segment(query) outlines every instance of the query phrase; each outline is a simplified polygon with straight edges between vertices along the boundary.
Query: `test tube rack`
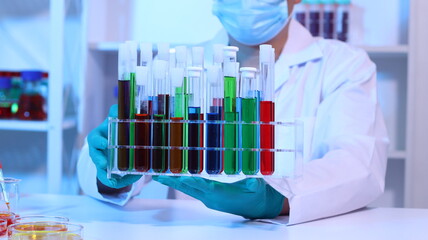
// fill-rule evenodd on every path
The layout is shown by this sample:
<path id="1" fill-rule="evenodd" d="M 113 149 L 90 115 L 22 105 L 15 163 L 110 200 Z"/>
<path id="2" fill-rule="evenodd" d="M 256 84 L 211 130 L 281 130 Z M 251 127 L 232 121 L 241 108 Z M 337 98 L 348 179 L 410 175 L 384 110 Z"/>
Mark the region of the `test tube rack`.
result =
<path id="1" fill-rule="evenodd" d="M 139 175 L 195 176 L 212 177 L 222 176 L 233 177 L 257 177 L 262 178 L 277 177 L 297 178 L 302 176 L 303 158 L 303 122 L 297 119 L 285 122 L 228 122 L 221 120 L 181 120 L 177 121 L 169 120 L 145 120 L 108 118 L 108 159 L 107 174 L 110 179 L 113 174 L 123 176 L 128 174 Z M 148 126 L 151 130 L 149 136 L 145 135 L 150 144 L 119 145 L 118 127 L 143 125 Z M 171 141 L 171 133 L 170 129 L 172 124 L 182 124 L 182 128 L 188 128 L 191 124 L 199 126 L 199 134 L 200 146 L 190 146 L 186 139 L 183 139 L 183 146 L 172 146 Z M 223 132 L 226 126 L 234 126 L 237 131 L 237 142 L 239 143 L 237 148 L 224 148 Z M 260 130 L 262 126 L 274 128 L 274 148 L 261 148 L 260 137 Z M 254 140 L 255 147 L 250 148 L 242 147 L 243 130 L 249 127 L 255 129 L 257 136 Z M 209 147 L 208 140 L 211 136 L 209 127 L 214 126 L 221 130 L 220 143 L 219 147 Z M 264 152 L 273 157 L 271 172 L 266 172 L 266 160 L 261 157 Z M 165 136 L 153 136 L 153 127 L 160 127 L 165 128 Z M 177 164 L 173 167 L 173 153 L 181 155 L 181 168 L 177 168 Z M 145 154 L 145 167 L 141 168 L 141 154 L 136 154 L 137 150 Z M 154 144 L 155 138 L 163 137 L 165 141 L 161 144 Z M 126 159 L 119 160 L 119 151 L 126 152 Z M 219 163 L 212 169 L 213 153 Z M 235 156 L 235 159 L 227 159 L 227 154 Z M 196 158 L 196 168 L 189 165 L 195 163 L 195 159 L 189 158 Z M 139 133 L 135 132 L 136 139 Z M 259 170 L 265 167 L 264 171 Z"/>

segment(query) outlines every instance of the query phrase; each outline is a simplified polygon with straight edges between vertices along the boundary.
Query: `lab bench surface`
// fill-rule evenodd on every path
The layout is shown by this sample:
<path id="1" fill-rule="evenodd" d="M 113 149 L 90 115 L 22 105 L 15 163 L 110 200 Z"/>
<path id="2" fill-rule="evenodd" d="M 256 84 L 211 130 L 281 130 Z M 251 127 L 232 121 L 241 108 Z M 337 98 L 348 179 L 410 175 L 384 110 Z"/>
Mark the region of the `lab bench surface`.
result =
<path id="1" fill-rule="evenodd" d="M 238 216 L 211 210 L 198 201 L 188 200 L 133 199 L 123 207 L 117 206 L 99 201 L 86 196 L 40 194 L 22 195 L 19 213 L 21 215 L 52 215 L 69 217 L 72 223 L 79 223 L 83 225 L 85 240 L 155 239 L 217 239 L 330 239 L 356 239 L 360 240 L 379 239 L 428 239 L 428 209 L 414 209 L 382 208 L 364 209 L 338 216 L 301 224 L 290 226 L 246 220 Z"/>

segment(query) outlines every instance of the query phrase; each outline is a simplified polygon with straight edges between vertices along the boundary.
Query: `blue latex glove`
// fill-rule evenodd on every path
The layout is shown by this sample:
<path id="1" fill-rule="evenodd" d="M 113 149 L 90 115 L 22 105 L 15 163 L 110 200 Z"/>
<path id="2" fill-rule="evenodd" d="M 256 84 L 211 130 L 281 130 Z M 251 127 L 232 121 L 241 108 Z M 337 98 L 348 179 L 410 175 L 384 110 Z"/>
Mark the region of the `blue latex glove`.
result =
<path id="1" fill-rule="evenodd" d="M 116 189 L 125 187 L 139 180 L 142 177 L 138 175 L 126 175 L 122 177 L 112 174 L 112 178 L 110 179 L 107 178 L 107 165 L 108 129 L 108 119 L 105 119 L 103 123 L 96 128 L 91 131 L 88 136 L 89 154 L 97 169 L 97 177 L 101 183 L 111 188 L 116 188 Z M 117 117 L 118 113 L 118 109 L 117 105 L 113 105 L 110 109 L 109 113 L 109 117 Z"/>
<path id="2" fill-rule="evenodd" d="M 241 216 L 250 219 L 274 218 L 279 215 L 282 209 L 285 197 L 275 190 L 262 179 L 258 178 L 249 178 L 233 183 L 222 183 L 198 177 L 179 177 L 157 176 L 153 176 L 154 180 L 183 192 L 203 202 L 208 208 Z"/>

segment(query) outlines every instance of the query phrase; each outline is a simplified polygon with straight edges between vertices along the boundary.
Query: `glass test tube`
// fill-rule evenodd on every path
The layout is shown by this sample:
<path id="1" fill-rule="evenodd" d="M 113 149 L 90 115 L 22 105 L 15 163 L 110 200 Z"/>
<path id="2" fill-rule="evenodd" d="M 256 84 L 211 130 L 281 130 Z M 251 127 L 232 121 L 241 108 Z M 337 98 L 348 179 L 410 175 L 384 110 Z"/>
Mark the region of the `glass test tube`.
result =
<path id="1" fill-rule="evenodd" d="M 129 118 L 130 112 L 130 76 L 128 70 L 128 66 L 127 62 L 129 53 L 125 44 L 120 44 L 119 48 L 118 65 L 118 119 L 124 120 Z M 118 123 L 118 146 L 129 146 L 130 142 L 130 123 Z M 118 169 L 122 171 L 127 171 L 129 168 L 129 148 L 118 148 Z"/>
<path id="2" fill-rule="evenodd" d="M 275 159 L 275 154 L 269 150 L 276 148 L 275 147 L 274 141 L 275 137 L 274 134 L 275 132 L 274 125 L 267 124 L 275 121 L 275 116 L 274 109 L 275 111 L 274 98 L 274 66 L 275 56 L 274 49 L 269 45 L 260 45 L 260 73 L 259 77 L 262 89 L 262 97 L 260 103 L 260 147 L 262 150 L 260 153 L 260 172 L 264 175 L 271 175 L 274 173 Z"/>
<path id="3" fill-rule="evenodd" d="M 136 69 L 137 95 L 136 112 L 136 120 L 145 120 L 148 122 L 137 122 L 135 125 L 135 145 L 140 146 L 151 147 L 151 130 L 152 124 L 146 120 L 151 120 L 153 114 L 152 109 L 152 102 L 149 96 L 152 96 L 152 90 L 150 74 L 149 67 L 145 66 L 138 66 Z M 148 147 L 144 149 L 135 149 L 135 155 L 134 166 L 135 170 L 143 172 L 150 170 L 151 166 L 151 151 Z"/>
<path id="4" fill-rule="evenodd" d="M 310 33 L 315 37 L 321 36 L 320 35 L 320 30 L 321 24 L 320 26 L 321 13 L 321 9 L 320 0 L 307 0 L 307 1 L 309 8 L 309 22 L 308 24 Z"/>
<path id="5" fill-rule="evenodd" d="M 183 82 L 181 87 L 177 87 L 175 90 L 175 100 L 178 102 L 174 104 L 178 107 L 180 103 L 183 103 L 183 108 L 178 108 L 177 111 L 182 110 L 184 119 L 188 121 L 188 108 L 189 96 L 186 91 L 187 91 L 187 78 L 185 73 L 184 75 Z M 187 46 L 178 46 L 174 49 L 176 49 L 176 67 L 181 68 L 183 72 L 187 69 Z M 188 125 L 186 122 L 183 126 L 183 147 L 188 147 Z M 183 167 L 182 171 L 187 173 L 188 159 L 188 150 L 183 150 Z"/>
<path id="6" fill-rule="evenodd" d="M 146 122 L 137 122 L 135 125 L 135 145 L 149 147 L 151 146 L 151 131 L 152 124 L 148 120 L 152 119 L 153 112 L 152 109 L 153 84 L 151 76 L 151 64 L 153 56 L 152 45 L 151 43 L 140 43 L 140 66 L 136 68 L 136 82 L 137 86 L 136 99 L 136 112 L 135 117 L 137 120 L 148 121 Z M 147 148 L 145 149 L 135 149 L 134 168 L 138 171 L 145 172 L 151 169 L 151 149 Z"/>
<path id="7" fill-rule="evenodd" d="M 241 139 L 242 139 L 240 147 L 243 148 L 242 155 L 242 172 L 246 175 L 252 175 L 257 174 L 259 170 L 258 165 L 258 152 L 253 150 L 257 148 L 257 126 L 255 123 L 258 119 L 258 108 L 260 96 L 260 91 L 258 90 L 258 86 L 256 76 L 257 69 L 250 67 L 244 67 L 240 69 L 241 73 L 239 93 L 241 104 L 240 118 L 242 122 L 241 129 Z"/>
<path id="8" fill-rule="evenodd" d="M 201 90 L 206 88 L 205 76 L 204 57 L 204 48 L 199 46 L 194 46 L 196 47 L 192 47 L 192 66 L 196 67 L 200 67 L 202 68 L 201 77 Z M 200 135 L 199 133 L 200 138 L 200 142 L 204 142 L 204 129 L 203 124 L 200 124 L 200 131 L 199 129 Z M 204 155 L 204 151 L 200 151 L 200 165 L 203 166 Z M 201 112 L 205 113 L 206 112 L 204 104 L 201 104 Z M 201 95 L 202 99 L 205 99 L 205 91 L 201 91 Z M 203 120 L 203 116 L 202 114 L 200 120 Z"/>
<path id="9" fill-rule="evenodd" d="M 206 131 L 206 147 L 211 149 L 206 150 L 206 172 L 209 174 L 219 174 L 223 171 L 222 162 L 222 151 L 214 150 L 214 148 L 222 148 L 222 126 L 220 122 L 222 119 L 222 111 L 223 113 L 222 104 L 223 95 L 224 91 L 222 85 L 222 77 L 221 67 L 217 66 L 210 66 L 207 70 L 207 96 L 206 107 L 207 111 L 206 116 L 207 120 Z"/>
<path id="10" fill-rule="evenodd" d="M 348 41 L 349 18 L 349 8 L 351 1 L 352 0 L 336 0 L 337 7 L 336 10 L 336 38 L 339 40 L 346 42 Z"/>
<path id="11" fill-rule="evenodd" d="M 129 109 L 130 111 L 128 119 L 135 119 L 136 107 L 135 108 L 136 98 L 135 99 L 136 91 L 136 68 L 138 63 L 137 58 L 138 60 L 138 54 L 137 50 L 138 46 L 137 42 L 133 41 L 126 41 L 125 43 L 129 52 L 128 53 L 128 68 L 130 76 L 129 84 L 130 88 L 129 97 L 130 105 Z M 130 138 L 129 143 L 130 147 L 135 145 L 135 123 L 130 121 L 129 126 L 129 132 L 130 130 L 129 136 Z M 129 166 L 134 166 L 135 149 L 131 148 L 129 150 Z"/>
<path id="12" fill-rule="evenodd" d="M 323 32 L 323 37 L 327 39 L 332 39 L 334 38 L 335 30 L 334 28 L 335 24 L 335 9 L 334 0 L 322 0 L 323 6 L 323 18 L 322 16 L 323 22 L 323 28 L 322 26 Z"/>
<path id="13" fill-rule="evenodd" d="M 236 102 L 237 84 L 236 85 L 237 77 L 237 69 L 239 69 L 239 63 L 235 62 L 224 62 L 224 121 L 232 123 L 224 125 L 224 147 L 226 148 L 224 154 L 224 170 L 227 175 L 236 174 L 240 173 L 240 168 L 238 154 L 236 150 L 238 147 L 238 128 L 235 121 L 238 121 L 238 114 L 236 106 Z"/>
<path id="14" fill-rule="evenodd" d="M 222 44 L 214 44 L 213 47 L 213 66 L 219 68 L 220 70 L 220 88 L 223 89 L 219 100 L 222 108 L 220 112 L 222 122 L 224 119 L 224 83 L 223 76 L 224 78 L 223 72 L 224 52 L 224 47 L 226 47 Z M 224 145 L 224 139 L 223 135 L 224 131 L 224 124 L 221 124 L 221 141 L 220 145 L 223 149 Z M 224 151 L 221 151 L 221 168 L 219 172 L 223 172 L 224 168 L 223 160 L 224 158 Z"/>
<path id="15" fill-rule="evenodd" d="M 203 69 L 200 67 L 187 67 L 187 79 L 188 83 L 186 92 L 189 94 L 188 119 L 190 121 L 196 121 L 203 120 L 203 114 L 202 107 L 203 103 L 202 80 L 202 73 Z M 201 141 L 201 130 L 204 124 L 197 122 L 189 122 L 188 127 L 188 148 L 194 148 L 203 147 L 203 141 Z M 194 174 L 198 174 L 202 172 L 203 168 L 203 163 L 201 160 L 201 150 L 192 149 L 188 151 L 188 169 L 189 173 Z"/>
<path id="16" fill-rule="evenodd" d="M 154 92 L 156 96 L 153 102 L 153 118 L 155 121 L 152 127 L 152 141 L 154 149 L 152 151 L 152 169 L 154 172 L 161 173 L 166 171 L 168 166 L 168 151 L 164 148 L 168 146 L 168 123 L 164 122 L 169 118 L 169 84 L 167 80 L 167 62 L 163 60 L 154 60 L 153 63 L 153 72 L 154 84 L 155 88 Z"/>
<path id="17" fill-rule="evenodd" d="M 182 89 L 183 89 L 184 69 L 180 68 L 171 68 L 170 73 L 171 86 L 170 109 L 170 120 L 171 120 L 169 133 L 170 135 L 169 139 L 170 141 L 169 145 L 172 147 L 169 153 L 169 168 L 172 173 L 182 173 L 184 168 L 183 163 L 183 150 L 177 148 L 179 147 L 183 147 L 183 134 L 184 132 L 182 120 L 184 120 L 184 101 Z"/>
<path id="18" fill-rule="evenodd" d="M 297 4 L 294 6 L 295 18 L 297 21 L 305 27 L 307 27 L 307 15 L 308 17 L 306 5 L 306 0 L 303 0 L 301 4 Z"/>

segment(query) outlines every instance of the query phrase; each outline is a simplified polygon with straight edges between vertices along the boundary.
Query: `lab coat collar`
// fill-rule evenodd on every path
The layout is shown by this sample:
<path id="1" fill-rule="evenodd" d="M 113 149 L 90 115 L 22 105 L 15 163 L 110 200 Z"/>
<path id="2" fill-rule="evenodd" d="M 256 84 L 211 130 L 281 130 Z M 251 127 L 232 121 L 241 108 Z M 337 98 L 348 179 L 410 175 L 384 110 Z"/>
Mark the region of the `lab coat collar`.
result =
<path id="1" fill-rule="evenodd" d="M 289 37 L 281 54 L 284 57 L 287 64 L 289 66 L 299 65 L 317 59 L 322 58 L 323 54 L 317 42 L 317 38 L 314 38 L 308 30 L 295 20 L 291 20 L 289 30 Z"/>
<path id="2" fill-rule="evenodd" d="M 298 22 L 292 19 L 290 23 L 289 32 L 289 38 L 284 47 L 278 59 L 275 64 L 276 69 L 275 74 L 275 90 L 279 90 L 282 85 L 288 80 L 289 76 L 290 67 L 299 65 L 314 60 L 322 58 L 323 56 L 320 46 L 317 42 L 317 38 L 315 38 L 311 35 L 309 31 Z"/>

